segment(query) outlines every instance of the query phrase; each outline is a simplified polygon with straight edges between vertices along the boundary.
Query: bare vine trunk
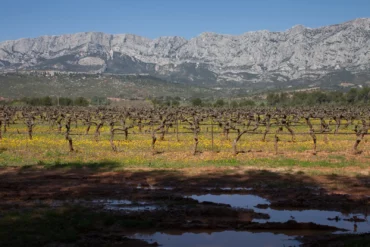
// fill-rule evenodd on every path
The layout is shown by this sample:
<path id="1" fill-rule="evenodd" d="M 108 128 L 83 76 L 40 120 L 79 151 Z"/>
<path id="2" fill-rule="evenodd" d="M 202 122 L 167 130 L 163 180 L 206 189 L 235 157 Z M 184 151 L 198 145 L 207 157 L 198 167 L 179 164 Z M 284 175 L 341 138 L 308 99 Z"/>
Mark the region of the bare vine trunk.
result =
<path id="1" fill-rule="evenodd" d="M 264 132 L 263 136 L 262 141 L 265 142 L 267 134 L 270 132 L 270 128 L 271 124 L 269 122 L 266 126 L 265 132 Z"/>
<path id="2" fill-rule="evenodd" d="M 313 141 L 313 154 L 316 155 L 317 153 L 317 139 L 315 133 L 315 132 L 312 128 L 310 131 L 310 135 Z"/>
<path id="3" fill-rule="evenodd" d="M 335 120 L 336 124 L 336 128 L 335 129 L 334 134 L 337 134 L 339 132 L 340 124 L 341 126 L 341 121 L 340 117 L 336 117 Z"/>
<path id="4" fill-rule="evenodd" d="M 114 143 L 114 131 L 115 133 L 114 126 L 114 122 L 111 122 L 110 125 L 110 143 L 113 151 L 116 152 L 117 152 L 117 148 Z"/>
<path id="5" fill-rule="evenodd" d="M 240 139 L 241 139 L 242 135 L 243 135 L 248 132 L 247 131 L 246 129 L 245 131 L 244 131 L 240 133 L 238 133 L 238 135 L 234 141 L 233 142 L 233 152 L 235 156 L 241 152 L 239 151 L 237 151 L 237 144 Z"/>
<path id="6" fill-rule="evenodd" d="M 355 143 L 353 147 L 353 150 L 354 154 L 360 154 L 363 152 L 359 150 L 358 151 L 358 147 L 364 137 L 367 133 L 369 128 L 364 119 L 362 122 L 363 122 L 362 128 L 361 126 L 360 129 L 356 129 L 356 138 L 357 136 Z"/>
<path id="7" fill-rule="evenodd" d="M 66 124 L 66 128 L 65 139 L 68 141 L 69 145 L 69 151 L 72 152 L 74 151 L 72 138 L 70 136 L 71 120 L 68 120 Z"/>
<path id="8" fill-rule="evenodd" d="M 193 155 L 196 155 L 197 151 L 197 148 L 199 141 L 197 133 L 195 133 L 194 136 L 194 142 Z"/>
<path id="9" fill-rule="evenodd" d="M 152 134 L 152 141 L 151 145 L 152 149 L 152 154 L 155 155 L 156 153 L 155 148 L 155 144 L 157 139 L 156 136 L 155 131 L 153 131 Z"/>
<path id="10" fill-rule="evenodd" d="M 282 130 L 282 127 L 279 127 L 277 131 L 276 129 L 275 136 L 275 143 L 274 141 L 275 152 L 276 156 L 278 153 L 278 143 L 280 140 L 278 136 L 278 132 L 279 134 Z"/>

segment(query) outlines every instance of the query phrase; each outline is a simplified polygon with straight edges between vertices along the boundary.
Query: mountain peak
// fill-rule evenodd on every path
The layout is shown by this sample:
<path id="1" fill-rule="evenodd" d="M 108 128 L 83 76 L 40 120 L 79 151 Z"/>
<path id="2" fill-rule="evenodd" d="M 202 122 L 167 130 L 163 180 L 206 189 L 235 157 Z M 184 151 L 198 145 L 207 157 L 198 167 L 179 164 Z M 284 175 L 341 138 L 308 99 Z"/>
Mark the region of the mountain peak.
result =
<path id="1" fill-rule="evenodd" d="M 293 33 L 299 33 L 303 32 L 306 28 L 305 26 L 298 24 L 300 25 L 296 25 L 286 31 Z"/>

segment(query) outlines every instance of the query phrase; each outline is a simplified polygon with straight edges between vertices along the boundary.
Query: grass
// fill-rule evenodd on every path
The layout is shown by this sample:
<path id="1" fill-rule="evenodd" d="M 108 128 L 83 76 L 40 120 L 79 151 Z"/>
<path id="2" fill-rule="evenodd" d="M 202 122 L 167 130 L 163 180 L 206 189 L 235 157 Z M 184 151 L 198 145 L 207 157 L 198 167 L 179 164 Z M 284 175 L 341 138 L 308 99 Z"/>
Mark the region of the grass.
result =
<path id="1" fill-rule="evenodd" d="M 294 168 L 327 168 L 340 169 L 348 167 L 356 167 L 363 168 L 368 166 L 359 162 L 347 161 L 337 162 L 333 163 L 325 160 L 309 161 L 281 157 L 276 159 L 266 158 L 254 158 L 250 160 L 239 159 L 233 159 L 209 160 L 195 162 L 181 161 L 171 161 L 160 158 L 149 160 L 145 160 L 141 163 L 129 159 L 121 161 L 106 159 L 84 162 L 86 161 L 76 161 L 64 162 L 59 159 L 55 161 L 39 161 L 35 164 L 28 165 L 24 164 L 19 166 L 23 168 L 40 167 L 50 169 L 76 169 L 85 167 L 94 170 L 114 170 L 118 171 L 124 169 L 136 169 L 140 168 L 163 169 L 201 168 L 228 168 L 226 167 L 235 168 L 239 167 L 252 168 L 284 168 L 292 170 Z"/>
<path id="2" fill-rule="evenodd" d="M 232 150 L 232 143 L 235 133 L 230 133 L 230 140 L 226 140 L 220 133 L 214 134 L 213 146 L 210 132 L 204 129 L 199 138 L 199 154 L 193 157 L 192 152 L 193 145 L 192 134 L 179 134 L 180 141 L 176 141 L 176 135 L 172 130 L 166 135 L 164 141 L 157 140 L 156 150 L 163 152 L 152 156 L 150 134 L 139 134 L 137 128 L 133 128 L 128 140 L 124 140 L 122 135 L 116 135 L 115 144 L 120 152 L 113 152 L 109 140 L 109 130 L 107 126 L 103 127 L 99 142 L 95 141 L 93 135 L 84 135 L 85 127 L 81 124 L 73 128 L 72 134 L 82 134 L 72 136 L 75 150 L 72 154 L 68 149 L 68 144 L 63 135 L 46 125 L 36 125 L 33 140 L 29 140 L 24 126 L 20 124 L 10 126 L 0 142 L 0 166 L 32 166 L 44 167 L 49 169 L 62 168 L 77 168 L 88 167 L 94 169 L 101 169 L 112 170 L 145 168 L 146 169 L 175 169 L 205 167 L 224 168 L 249 167 L 267 168 L 306 169 L 325 168 L 338 170 L 356 167 L 360 170 L 366 170 L 370 161 L 369 142 L 360 143 L 360 148 L 365 152 L 361 155 L 356 156 L 349 154 L 355 137 L 351 135 L 329 135 L 329 143 L 325 143 L 322 136 L 318 135 L 318 155 L 312 155 L 312 141 L 308 135 L 296 135 L 296 142 L 290 142 L 290 135 L 281 135 L 279 146 L 279 155 L 275 155 L 273 136 L 269 135 L 266 142 L 261 141 L 261 135 L 245 135 L 238 144 L 238 150 L 251 150 L 253 151 L 234 156 Z M 215 132 L 222 132 L 219 128 L 215 126 Z M 301 127 L 298 127 L 300 132 L 307 131 Z M 185 131 L 184 126 L 180 126 L 180 131 Z M 93 127 L 90 133 L 95 132 Z"/>

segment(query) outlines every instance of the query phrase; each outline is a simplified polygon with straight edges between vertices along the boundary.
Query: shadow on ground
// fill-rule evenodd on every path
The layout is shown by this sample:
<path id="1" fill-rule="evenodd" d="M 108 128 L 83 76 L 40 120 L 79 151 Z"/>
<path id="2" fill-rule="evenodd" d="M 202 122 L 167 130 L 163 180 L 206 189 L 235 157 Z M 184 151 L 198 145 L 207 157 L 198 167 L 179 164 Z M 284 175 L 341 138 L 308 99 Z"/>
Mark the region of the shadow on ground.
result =
<path id="1" fill-rule="evenodd" d="M 133 191 L 139 186 L 143 188 L 162 187 L 170 187 L 178 194 L 205 193 L 207 188 L 217 189 L 226 187 L 231 188 L 241 187 L 253 189 L 241 193 L 251 193 L 260 195 L 272 201 L 272 206 L 279 207 L 310 208 L 340 210 L 348 210 L 359 207 L 369 207 L 369 192 L 370 176 L 359 176 L 355 177 L 332 175 L 311 176 L 302 172 L 288 173 L 265 170 L 251 170 L 241 173 L 236 170 L 214 170 L 204 171 L 196 175 L 182 170 L 132 170 L 114 171 L 114 168 L 119 167 L 119 163 L 109 162 L 77 163 L 58 163 L 53 166 L 20 168 L 0 168 L 0 197 L 3 202 L 10 201 L 25 201 L 30 200 L 88 198 L 111 198 L 124 197 L 137 192 Z"/>

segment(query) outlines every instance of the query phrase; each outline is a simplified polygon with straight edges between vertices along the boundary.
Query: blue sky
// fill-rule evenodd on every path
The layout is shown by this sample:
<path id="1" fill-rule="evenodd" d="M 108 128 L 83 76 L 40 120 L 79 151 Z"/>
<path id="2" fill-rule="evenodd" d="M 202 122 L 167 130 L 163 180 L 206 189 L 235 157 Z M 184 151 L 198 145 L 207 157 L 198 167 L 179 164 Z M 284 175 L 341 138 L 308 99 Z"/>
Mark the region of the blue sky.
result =
<path id="1" fill-rule="evenodd" d="M 90 31 L 99 31 L 109 33 L 132 33 L 151 38 L 176 35 L 191 38 L 203 32 L 214 32 L 228 34 L 241 34 L 245 32 L 258 30 L 283 31 L 297 24 L 302 24 L 309 27 L 316 27 L 344 22 L 353 19 L 363 17 L 370 17 L 370 0 L 222 0 L 128 0 L 0 0 L 0 41 L 28 37 L 35 37 L 43 35 L 54 35 Z"/>

